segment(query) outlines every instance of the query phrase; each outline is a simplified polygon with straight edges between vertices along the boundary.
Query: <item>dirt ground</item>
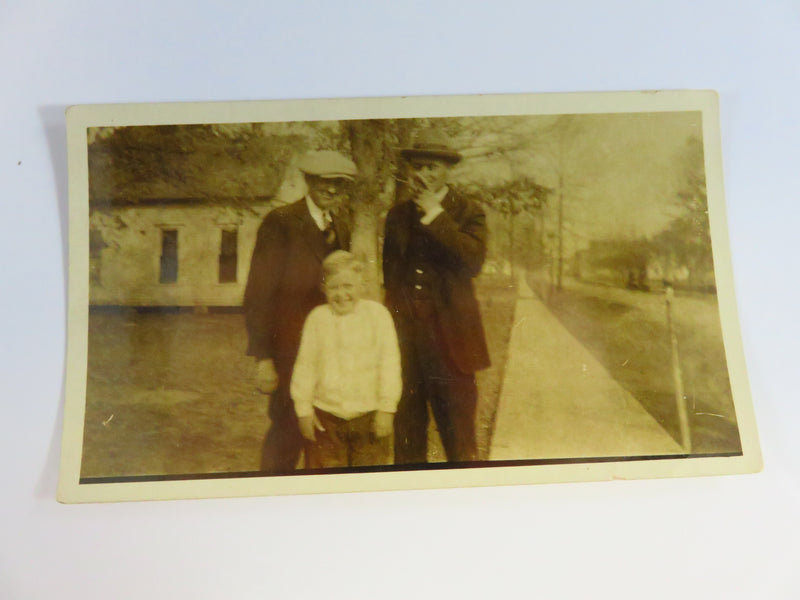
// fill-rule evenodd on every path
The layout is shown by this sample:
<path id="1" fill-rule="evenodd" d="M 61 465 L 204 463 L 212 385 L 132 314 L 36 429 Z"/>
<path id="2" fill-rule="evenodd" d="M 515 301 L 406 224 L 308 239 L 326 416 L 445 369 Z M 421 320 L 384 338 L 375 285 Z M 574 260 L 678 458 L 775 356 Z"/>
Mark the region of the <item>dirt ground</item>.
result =
<path id="1" fill-rule="evenodd" d="M 648 292 L 627 290 L 600 284 L 567 280 L 562 291 L 551 293 L 547 299 L 548 307 L 569 331 L 591 351 L 617 381 L 627 389 L 679 443 L 680 437 L 669 333 L 664 293 L 660 291 Z M 693 453 L 737 452 L 741 449 L 726 360 L 716 294 L 676 292 L 672 313 L 677 341 L 683 385 L 689 411 Z"/>
<path id="2" fill-rule="evenodd" d="M 246 334 L 242 313 L 208 314 L 140 312 L 129 310 L 122 312 L 95 312 L 90 314 L 87 395 L 81 476 L 85 478 L 257 471 L 262 440 L 268 425 L 266 397 L 254 389 L 254 362 L 245 356 Z M 482 277 L 477 284 L 493 366 L 478 375 L 480 404 L 477 419 L 480 457 L 487 456 L 504 366 L 516 292 L 506 279 Z M 433 425 L 431 426 L 430 461 L 445 460 Z"/>

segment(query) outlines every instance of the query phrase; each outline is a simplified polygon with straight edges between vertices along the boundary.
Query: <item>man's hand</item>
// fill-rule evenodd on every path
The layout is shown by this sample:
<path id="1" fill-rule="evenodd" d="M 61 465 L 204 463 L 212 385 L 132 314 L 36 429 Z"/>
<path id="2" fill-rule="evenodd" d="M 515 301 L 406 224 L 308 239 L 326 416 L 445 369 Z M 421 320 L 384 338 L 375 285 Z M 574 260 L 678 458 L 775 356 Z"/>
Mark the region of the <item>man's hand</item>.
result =
<path id="1" fill-rule="evenodd" d="M 298 418 L 298 424 L 302 437 L 311 442 L 316 442 L 316 430 L 325 431 L 325 430 L 315 413 L 311 415 Z"/>
<path id="2" fill-rule="evenodd" d="M 419 194 L 414 198 L 414 202 L 427 214 L 435 210 L 440 208 L 440 199 L 438 190 L 435 191 L 428 188 L 425 188 L 419 192 Z"/>
<path id="3" fill-rule="evenodd" d="M 265 359 L 263 360 L 259 360 L 256 365 L 256 386 L 259 391 L 266 394 L 271 394 L 278 388 L 278 376 L 272 359 Z"/>
<path id="4" fill-rule="evenodd" d="M 377 411 L 374 418 L 372 430 L 376 438 L 384 438 L 390 436 L 393 432 L 393 422 L 394 414 L 389 412 Z"/>

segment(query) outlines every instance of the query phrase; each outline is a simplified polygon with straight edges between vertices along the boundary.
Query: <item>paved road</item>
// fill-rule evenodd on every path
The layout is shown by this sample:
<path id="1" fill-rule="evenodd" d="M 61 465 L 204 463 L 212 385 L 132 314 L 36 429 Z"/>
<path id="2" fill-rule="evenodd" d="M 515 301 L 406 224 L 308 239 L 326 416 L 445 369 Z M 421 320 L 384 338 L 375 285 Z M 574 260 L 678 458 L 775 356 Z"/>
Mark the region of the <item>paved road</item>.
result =
<path id="1" fill-rule="evenodd" d="M 680 446 L 631 395 L 618 384 L 584 346 L 571 335 L 528 288 L 523 276 L 519 279 L 520 296 L 517 301 L 503 388 L 500 397 L 489 460 L 513 460 L 559 458 L 661 455 L 682 453 Z"/>

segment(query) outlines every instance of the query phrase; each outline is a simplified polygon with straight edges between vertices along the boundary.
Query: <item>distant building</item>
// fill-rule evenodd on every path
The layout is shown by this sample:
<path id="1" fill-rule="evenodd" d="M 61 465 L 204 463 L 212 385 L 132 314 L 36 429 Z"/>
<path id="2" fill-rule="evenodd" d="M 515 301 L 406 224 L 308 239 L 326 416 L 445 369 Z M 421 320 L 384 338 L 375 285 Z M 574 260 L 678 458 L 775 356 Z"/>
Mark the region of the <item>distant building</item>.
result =
<path id="1" fill-rule="evenodd" d="M 93 203 L 90 213 L 90 280 L 89 303 L 93 306 L 157 307 L 232 307 L 241 305 L 257 230 L 263 218 L 273 206 L 267 198 L 248 207 L 214 204 L 199 200 L 179 198 L 141 200 L 134 202 L 117 201 L 101 204 Z"/>
<path id="2" fill-rule="evenodd" d="M 587 281 L 595 281 L 617 286 L 643 290 L 649 289 L 654 285 L 658 288 L 667 282 L 679 289 L 688 289 L 707 292 L 715 290 L 715 281 L 713 269 L 692 268 L 679 260 L 675 252 L 656 249 L 645 240 L 593 240 L 587 248 L 575 254 L 573 270 L 576 276 Z"/>

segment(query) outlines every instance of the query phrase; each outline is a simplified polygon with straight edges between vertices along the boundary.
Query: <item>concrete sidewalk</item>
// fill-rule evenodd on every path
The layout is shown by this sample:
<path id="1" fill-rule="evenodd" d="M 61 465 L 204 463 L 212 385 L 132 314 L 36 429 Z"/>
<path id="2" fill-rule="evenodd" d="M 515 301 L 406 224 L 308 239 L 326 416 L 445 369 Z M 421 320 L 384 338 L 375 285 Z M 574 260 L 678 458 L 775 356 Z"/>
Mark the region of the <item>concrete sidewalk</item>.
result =
<path id="1" fill-rule="evenodd" d="M 498 406 L 489 460 L 514 460 L 560 458 L 660 455 L 683 453 L 681 447 L 629 393 L 619 385 L 585 347 L 569 333 L 527 286 L 521 276 L 504 380 Z"/>

